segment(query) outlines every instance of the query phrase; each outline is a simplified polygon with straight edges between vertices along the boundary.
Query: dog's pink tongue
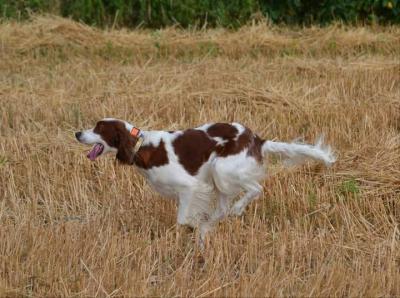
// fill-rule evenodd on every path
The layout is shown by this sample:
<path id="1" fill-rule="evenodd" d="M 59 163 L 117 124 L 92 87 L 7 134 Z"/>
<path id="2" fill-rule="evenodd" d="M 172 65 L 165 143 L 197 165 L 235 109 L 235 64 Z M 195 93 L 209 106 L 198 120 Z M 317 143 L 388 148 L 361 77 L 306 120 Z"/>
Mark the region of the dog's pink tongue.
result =
<path id="1" fill-rule="evenodd" d="M 102 145 L 100 144 L 95 144 L 91 150 L 87 155 L 88 158 L 92 161 L 94 161 L 101 152 Z"/>

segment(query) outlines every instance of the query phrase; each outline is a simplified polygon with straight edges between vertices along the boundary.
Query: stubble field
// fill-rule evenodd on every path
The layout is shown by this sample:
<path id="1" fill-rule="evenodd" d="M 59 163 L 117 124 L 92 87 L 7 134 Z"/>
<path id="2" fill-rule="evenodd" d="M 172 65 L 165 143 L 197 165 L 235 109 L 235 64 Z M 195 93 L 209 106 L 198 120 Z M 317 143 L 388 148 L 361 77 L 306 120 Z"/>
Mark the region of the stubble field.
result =
<path id="1" fill-rule="evenodd" d="M 32 23 L 2 23 L 0 29 L 0 296 L 187 296 L 200 297 L 247 296 L 400 296 L 400 27 L 349 28 L 338 25 L 329 27 L 292 30 L 262 24 L 246 27 L 235 33 L 220 29 L 205 31 L 184 31 L 176 28 L 157 31 L 100 31 L 63 19 L 47 17 L 34 19 Z M 92 163 L 86 157 L 87 148 L 74 141 L 73 132 L 91 126 L 103 116 L 126 119 L 141 128 L 171 130 L 196 126 L 213 121 L 236 121 L 245 124 L 264 138 L 290 141 L 299 137 L 310 143 L 322 132 L 335 150 L 339 161 L 330 169 L 312 164 L 286 170 L 272 159 L 262 198 L 250 206 L 242 218 L 231 217 L 220 224 L 208 238 L 204 254 L 196 249 L 193 233 L 176 225 L 175 201 L 165 200 L 152 191 L 135 169 L 118 165 L 111 156 Z"/>

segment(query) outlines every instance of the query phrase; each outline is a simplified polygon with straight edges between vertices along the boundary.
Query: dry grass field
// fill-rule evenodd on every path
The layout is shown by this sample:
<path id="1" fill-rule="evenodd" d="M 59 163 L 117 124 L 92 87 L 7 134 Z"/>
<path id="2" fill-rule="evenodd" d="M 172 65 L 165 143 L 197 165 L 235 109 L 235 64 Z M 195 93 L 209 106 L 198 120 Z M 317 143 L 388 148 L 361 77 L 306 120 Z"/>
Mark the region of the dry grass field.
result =
<path id="1" fill-rule="evenodd" d="M 158 31 L 102 31 L 59 18 L 39 17 L 28 23 L 1 23 L 0 28 L 0 297 L 111 296 L 188 296 L 193 297 L 254 296 L 400 296 L 400 27 L 349 28 L 339 25 L 323 28 L 293 30 L 261 24 L 247 27 L 235 32 L 219 29 L 204 31 L 185 31 L 175 28 Z M 265 138 L 290 141 L 299 137 L 310 143 L 322 132 L 339 157 L 337 163 L 329 169 L 313 164 L 287 169 L 272 159 L 262 198 L 250 206 L 242 218 L 232 217 L 221 223 L 208 238 L 204 254 L 196 248 L 194 235 L 187 229 L 177 226 L 175 201 L 164 200 L 151 189 L 133 167 L 119 166 L 111 156 L 92 163 L 85 157 L 88 149 L 74 140 L 73 131 L 94 125 L 95 121 L 106 116 L 125 119 L 144 129 L 175 129 L 191 127 L 212 121 L 238 121 L 248 126 Z"/>

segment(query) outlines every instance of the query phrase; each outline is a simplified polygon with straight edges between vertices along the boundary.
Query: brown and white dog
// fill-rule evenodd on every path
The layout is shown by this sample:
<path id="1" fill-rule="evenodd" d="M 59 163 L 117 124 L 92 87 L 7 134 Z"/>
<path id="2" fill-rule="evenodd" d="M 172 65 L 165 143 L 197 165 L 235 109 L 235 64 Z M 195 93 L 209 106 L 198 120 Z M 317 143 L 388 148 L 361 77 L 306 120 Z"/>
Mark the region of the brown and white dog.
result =
<path id="1" fill-rule="evenodd" d="M 336 160 L 329 146 L 323 146 L 322 139 L 314 145 L 265 141 L 246 127 L 238 123 L 213 123 L 190 129 L 174 131 L 142 131 L 125 121 L 109 118 L 98 121 L 95 127 L 75 134 L 78 141 L 82 143 L 94 145 L 87 157 L 93 161 L 100 156 L 110 152 L 115 153 L 118 160 L 125 164 L 135 165 L 148 180 L 155 190 L 167 197 L 173 197 L 178 199 L 178 209 L 177 220 L 178 224 L 199 227 L 201 240 L 214 224 L 230 214 L 241 215 L 249 203 L 261 195 L 262 189 L 260 183 L 265 177 L 264 157 L 269 153 L 278 154 L 291 163 L 300 163 L 310 159 L 316 160 L 324 163 L 329 166 Z M 245 193 L 240 199 L 233 201 L 241 192 Z"/>

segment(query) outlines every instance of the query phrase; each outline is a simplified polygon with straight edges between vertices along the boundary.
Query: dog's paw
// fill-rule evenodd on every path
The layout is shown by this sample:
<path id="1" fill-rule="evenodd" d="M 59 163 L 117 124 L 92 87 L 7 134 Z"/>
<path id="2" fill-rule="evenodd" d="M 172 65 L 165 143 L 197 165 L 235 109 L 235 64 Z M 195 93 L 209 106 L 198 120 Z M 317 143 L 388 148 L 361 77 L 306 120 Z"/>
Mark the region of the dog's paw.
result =
<path id="1" fill-rule="evenodd" d="M 241 216 L 245 210 L 245 206 L 242 204 L 238 202 L 234 204 L 231 209 L 231 214 L 238 216 Z"/>

